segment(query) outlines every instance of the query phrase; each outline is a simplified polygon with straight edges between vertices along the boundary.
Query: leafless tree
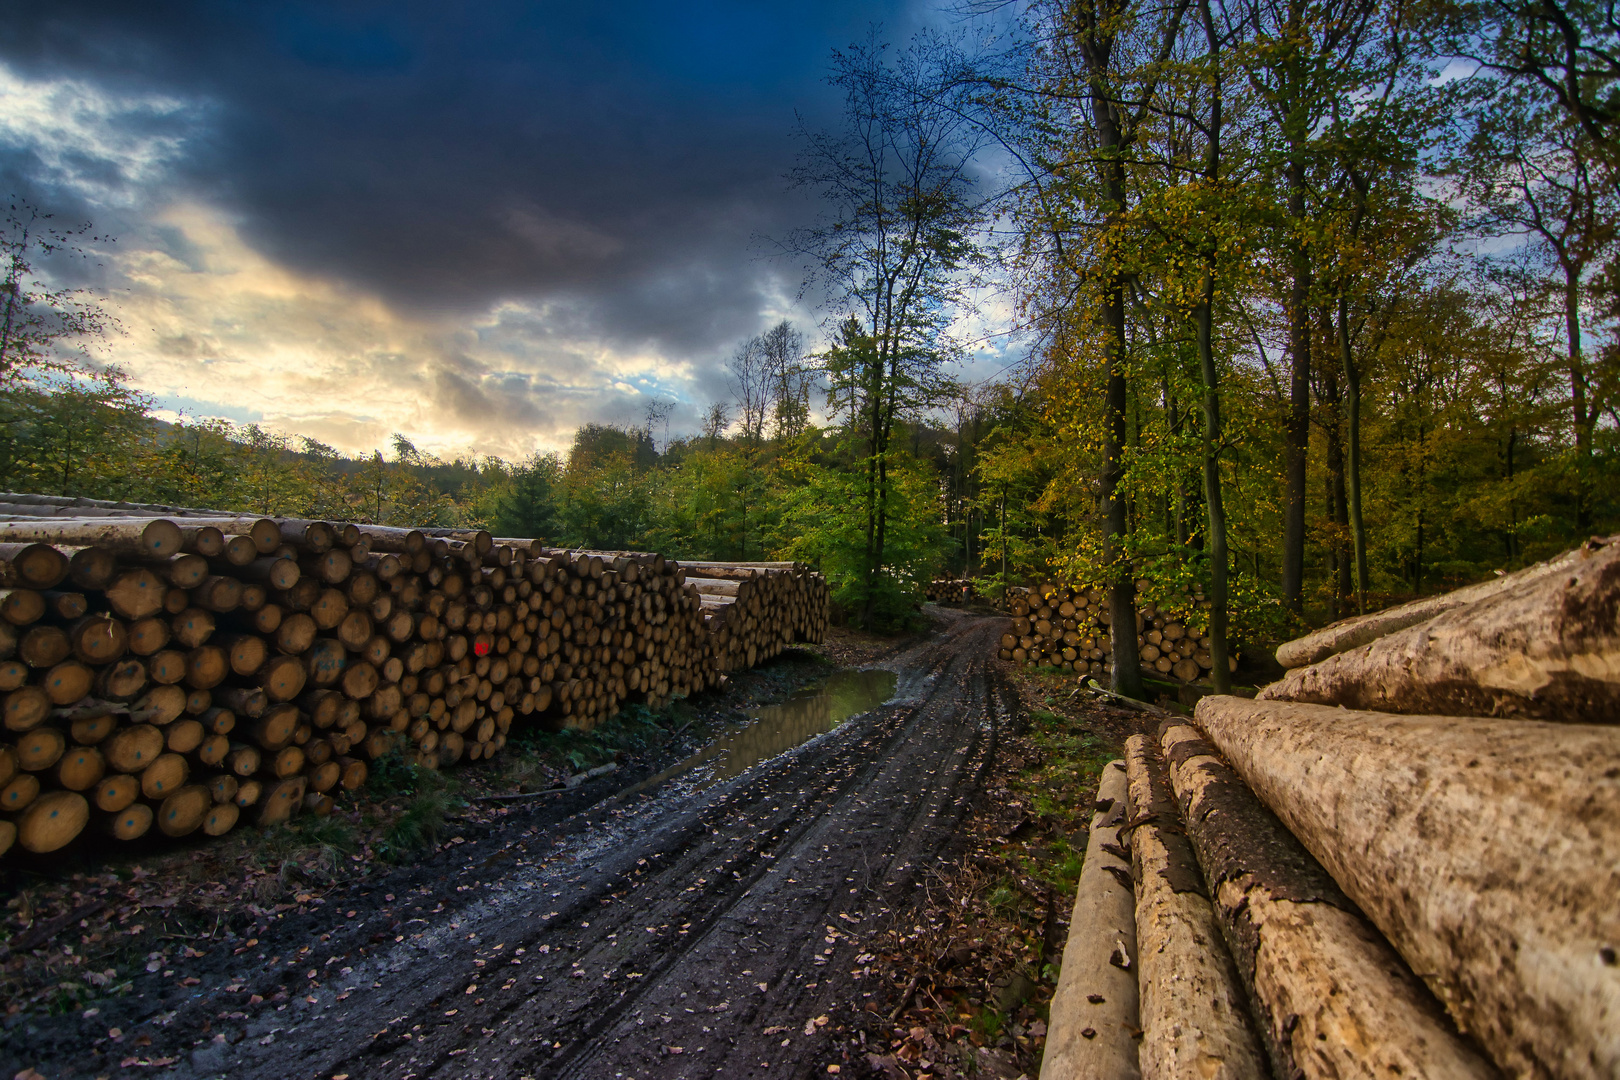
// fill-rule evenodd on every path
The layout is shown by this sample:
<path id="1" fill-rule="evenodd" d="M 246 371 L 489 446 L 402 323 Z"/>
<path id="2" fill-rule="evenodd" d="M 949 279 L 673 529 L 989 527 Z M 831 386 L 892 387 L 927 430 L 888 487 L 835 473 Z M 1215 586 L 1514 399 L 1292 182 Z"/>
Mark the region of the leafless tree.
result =
<path id="1" fill-rule="evenodd" d="M 769 371 L 771 402 L 770 410 L 774 437 L 781 439 L 791 439 L 800 434 L 808 422 L 812 373 L 805 363 L 803 335 L 788 321 L 784 320 L 755 339 Z"/>
<path id="2" fill-rule="evenodd" d="M 647 404 L 645 415 L 645 429 L 648 441 L 653 442 L 654 438 L 653 433 L 656 427 L 662 427 L 665 446 L 668 441 L 668 420 L 676 402 L 671 401 L 665 401 L 654 399 Z"/>
<path id="3" fill-rule="evenodd" d="M 740 346 L 729 364 L 730 376 L 728 382 L 738 409 L 742 438 L 753 446 L 763 441 L 765 422 L 772 396 L 772 375 L 760 338 L 756 336 Z"/>

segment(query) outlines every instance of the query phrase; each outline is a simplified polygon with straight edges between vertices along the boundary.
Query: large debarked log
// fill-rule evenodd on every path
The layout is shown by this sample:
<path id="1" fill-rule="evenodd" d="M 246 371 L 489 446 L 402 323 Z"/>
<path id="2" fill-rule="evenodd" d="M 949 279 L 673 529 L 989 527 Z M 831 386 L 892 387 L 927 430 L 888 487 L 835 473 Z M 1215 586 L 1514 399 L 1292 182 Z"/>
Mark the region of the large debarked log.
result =
<path id="1" fill-rule="evenodd" d="M 1072 914 L 1059 982 L 1052 1004 L 1041 1070 L 1041 1080 L 1137 1080 L 1140 1076 L 1136 1038 L 1139 1031 L 1134 895 L 1127 854 L 1119 845 L 1119 830 L 1126 820 L 1126 774 L 1124 761 L 1114 761 L 1104 768 Z"/>
<path id="2" fill-rule="evenodd" d="M 1620 727 L 1380 714 L 1311 705 L 1208 696 L 1197 705 L 1196 721 L 1251 788 L 1318 860 L 1432 989 L 1464 1032 L 1474 1036 L 1506 1074 L 1530 1077 L 1609 1078 L 1620 1074 L 1620 842 Z"/>
<path id="3" fill-rule="evenodd" d="M 1382 936 L 1348 900 L 1324 869 L 1255 797 L 1197 730 L 1182 722 L 1167 722 L 1159 732 L 1167 769 L 1230 952 L 1245 983 L 1278 1076 L 1313 1078 L 1423 1077 L 1432 1080 L 1476 1080 L 1497 1075 L 1495 1068 L 1460 1038 L 1439 1003 Z"/>
<path id="4" fill-rule="evenodd" d="M 1282 667 L 1291 669 L 1317 663 L 1329 657 L 1369 643 L 1379 638 L 1426 621 L 1447 611 L 1485 599 L 1512 588 L 1560 572 L 1574 563 L 1581 549 L 1576 549 L 1511 574 L 1435 596 L 1423 598 L 1391 608 L 1339 622 L 1277 647 L 1276 658 Z"/>
<path id="5" fill-rule="evenodd" d="M 1536 575 L 1502 591 L 1307 668 L 1295 670 L 1260 693 L 1260 699 L 1317 703 L 1391 712 L 1480 716 L 1508 716 L 1587 723 L 1620 723 L 1620 542 L 1593 541 L 1579 549 L 1557 573 Z"/>
<path id="6" fill-rule="evenodd" d="M 1136 884 L 1136 921 L 1140 1010 L 1142 1033 L 1139 1055 L 1142 1076 L 1148 1080 L 1251 1080 L 1266 1073 L 1265 1056 L 1247 1020 L 1247 1007 L 1234 964 L 1226 949 L 1197 864 L 1181 825 L 1155 743 L 1137 734 L 1126 742 L 1131 843 Z"/>

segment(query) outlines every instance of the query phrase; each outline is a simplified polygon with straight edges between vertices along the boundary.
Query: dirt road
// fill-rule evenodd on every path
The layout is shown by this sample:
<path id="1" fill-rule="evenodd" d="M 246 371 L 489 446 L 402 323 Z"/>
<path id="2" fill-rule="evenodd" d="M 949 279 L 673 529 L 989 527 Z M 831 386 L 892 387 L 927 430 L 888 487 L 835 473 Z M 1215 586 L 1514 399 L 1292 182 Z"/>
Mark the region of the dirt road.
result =
<path id="1" fill-rule="evenodd" d="M 34 1066 L 44 1077 L 120 1075 L 274 1078 L 805 1076 L 865 1072 L 863 1036 L 851 1023 L 850 1003 L 863 1001 L 868 935 L 908 904 L 924 871 L 945 851 L 1018 700 L 990 659 L 1001 621 L 952 615 L 941 631 L 882 662 L 901 676 L 895 701 L 722 783 L 706 787 L 679 777 L 653 790 L 608 798 L 610 777 L 570 798 L 597 802 L 576 813 L 540 808 L 484 840 L 466 843 L 325 904 L 320 914 L 268 922 L 257 938 L 210 947 L 142 979 L 116 1010 L 40 1023 L 10 1034 L 4 1056 L 8 1070 Z"/>

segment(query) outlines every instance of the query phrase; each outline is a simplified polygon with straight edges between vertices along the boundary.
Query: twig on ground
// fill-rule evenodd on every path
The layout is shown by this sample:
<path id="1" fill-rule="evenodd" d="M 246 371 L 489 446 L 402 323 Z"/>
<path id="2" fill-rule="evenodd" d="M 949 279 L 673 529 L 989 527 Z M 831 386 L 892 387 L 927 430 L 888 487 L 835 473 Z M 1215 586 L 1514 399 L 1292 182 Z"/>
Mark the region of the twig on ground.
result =
<path id="1" fill-rule="evenodd" d="M 619 767 L 617 762 L 611 762 L 587 771 L 566 777 L 559 786 L 536 792 L 502 795 L 479 796 L 473 802 L 500 802 L 535 798 L 564 792 L 576 788 L 585 781 L 617 771 Z"/>
<path id="2" fill-rule="evenodd" d="M 8 945 L 0 948 L 0 960 L 8 959 L 14 954 L 28 951 L 46 942 L 60 930 L 97 912 L 106 906 L 106 901 L 97 899 L 59 916 L 42 922 L 37 922 Z"/>
<path id="3" fill-rule="evenodd" d="M 904 1010 L 916 989 L 920 976 L 919 974 L 913 974 L 897 1003 L 888 1016 L 889 1021 L 894 1021 Z"/>
<path id="4" fill-rule="evenodd" d="M 1154 705 L 1136 700 L 1103 688 L 1093 679 L 1087 679 L 1068 695 L 1071 700 L 1083 692 L 1092 693 L 1131 709 L 1164 718 L 1171 718 L 1173 714 Z"/>

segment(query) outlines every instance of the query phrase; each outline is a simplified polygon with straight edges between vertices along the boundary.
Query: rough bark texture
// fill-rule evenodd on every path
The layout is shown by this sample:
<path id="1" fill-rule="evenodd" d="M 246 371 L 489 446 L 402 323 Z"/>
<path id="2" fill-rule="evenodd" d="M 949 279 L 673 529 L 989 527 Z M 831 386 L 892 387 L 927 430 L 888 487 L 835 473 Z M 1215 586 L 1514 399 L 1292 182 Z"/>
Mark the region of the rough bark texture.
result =
<path id="1" fill-rule="evenodd" d="M 65 520 L 53 518 L 34 521 L 0 521 L 0 542 L 45 542 L 78 545 L 92 545 L 117 553 L 149 558 L 162 558 L 181 552 L 182 538 L 178 526 L 168 519 L 93 519 Z"/>
<path id="2" fill-rule="evenodd" d="M 1388 609 L 1341 621 L 1279 646 L 1275 656 L 1282 667 L 1292 669 L 1317 663 L 1329 657 L 1369 643 L 1385 636 L 1429 620 L 1443 613 L 1490 597 L 1523 584 L 1561 571 L 1574 564 L 1581 549 L 1575 549 L 1553 559 L 1501 577 L 1433 597 L 1427 597 Z M 1609 538 L 1608 543 L 1620 538 Z"/>
<path id="3" fill-rule="evenodd" d="M 1134 900 L 1129 865 L 1119 844 L 1119 828 L 1125 823 L 1127 781 L 1124 763 L 1116 760 L 1104 768 L 1071 918 L 1069 937 L 1063 956 L 1060 980 L 1052 1003 L 1040 1080 L 1134 1080 L 1140 1076 L 1136 1035 L 1139 1029 Z"/>
<path id="4" fill-rule="evenodd" d="M 1193 846 L 1213 893 L 1213 904 L 1230 952 L 1249 992 L 1276 1074 L 1283 1077 L 1329 1078 L 1378 1077 L 1474 1078 L 1498 1076 L 1495 1069 L 1458 1035 L 1438 1002 L 1377 930 L 1369 924 L 1321 866 L 1255 797 L 1196 729 L 1179 722 L 1165 724 L 1160 734 L 1169 775 Z"/>
<path id="5" fill-rule="evenodd" d="M 1620 940 L 1620 766 L 1620 728 L 1507 720 L 1401 716 L 1297 704 L 1209 696 L 1198 703 L 1196 721 L 1248 785 L 1318 860 L 1432 989 L 1465 1033 L 1473 1035 L 1506 1074 L 1531 1077 L 1608 1078 L 1620 1074 L 1620 971 L 1614 951 Z"/>
<path id="6" fill-rule="evenodd" d="M 1238 974 L 1222 941 L 1220 931 L 1162 770 L 1156 746 L 1141 735 L 1127 741 L 1131 843 L 1137 888 L 1136 919 L 1142 1036 L 1139 1053 L 1141 1073 L 1146 1080 L 1252 1080 L 1267 1073 L 1264 1054 L 1252 1030 Z"/>
<path id="7" fill-rule="evenodd" d="M 1398 713 L 1519 717 L 1581 723 L 1620 723 L 1620 541 L 1591 541 L 1556 573 L 1541 575 L 1305 669 L 1296 670 L 1260 693 L 1259 698 L 1325 704 Z"/>

